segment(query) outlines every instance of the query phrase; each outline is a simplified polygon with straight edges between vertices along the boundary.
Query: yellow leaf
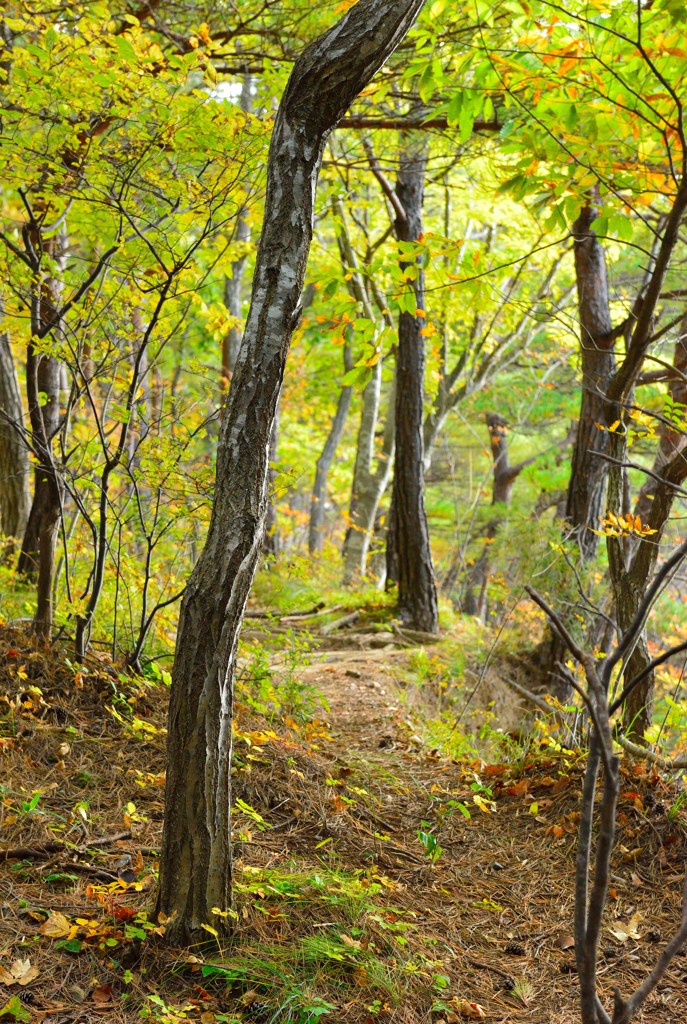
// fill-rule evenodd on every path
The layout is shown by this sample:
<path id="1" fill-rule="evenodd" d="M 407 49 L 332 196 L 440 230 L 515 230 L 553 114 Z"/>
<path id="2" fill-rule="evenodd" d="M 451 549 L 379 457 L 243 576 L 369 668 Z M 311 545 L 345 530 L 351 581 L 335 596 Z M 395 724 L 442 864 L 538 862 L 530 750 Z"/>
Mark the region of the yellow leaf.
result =
<path id="1" fill-rule="evenodd" d="M 39 927 L 39 932 L 48 937 L 57 939 L 66 937 L 70 934 L 71 926 L 67 918 L 61 912 L 53 912 L 43 924 Z"/>
<path id="2" fill-rule="evenodd" d="M 485 1010 L 480 1004 L 464 999 L 454 998 L 450 1000 L 450 1005 L 455 1008 L 458 1013 L 462 1016 L 469 1019 L 485 1019 L 487 1015 Z"/>
<path id="3" fill-rule="evenodd" d="M 482 798 L 478 793 L 473 796 L 473 802 L 485 813 L 491 813 L 493 809 L 490 803 Z"/>

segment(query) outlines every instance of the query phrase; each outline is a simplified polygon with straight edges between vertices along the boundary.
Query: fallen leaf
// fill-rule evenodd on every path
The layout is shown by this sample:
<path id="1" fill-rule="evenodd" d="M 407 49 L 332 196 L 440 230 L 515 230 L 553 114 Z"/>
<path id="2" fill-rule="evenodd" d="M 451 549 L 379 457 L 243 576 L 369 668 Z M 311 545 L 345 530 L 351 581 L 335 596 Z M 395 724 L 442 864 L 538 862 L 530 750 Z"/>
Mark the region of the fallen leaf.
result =
<path id="1" fill-rule="evenodd" d="M 0 1018 L 5 1017 L 11 1018 L 15 1021 L 28 1024 L 32 1021 L 32 1016 L 29 1010 L 25 1007 L 17 996 L 13 996 L 0 1010 Z"/>
<path id="2" fill-rule="evenodd" d="M 555 941 L 555 946 L 559 949 L 564 951 L 575 947 L 575 941 L 573 936 L 568 934 L 562 934 L 557 937 Z"/>
<path id="3" fill-rule="evenodd" d="M 91 995 L 92 1001 L 98 1004 L 104 1004 L 112 1001 L 113 997 L 113 991 L 110 985 L 102 985 L 94 989 Z"/>
<path id="4" fill-rule="evenodd" d="M 260 996 L 258 990 L 250 989 L 242 995 L 238 1001 L 243 1005 L 248 1006 L 255 1002 L 259 1000 Z"/>
<path id="5" fill-rule="evenodd" d="M 0 965 L 0 982 L 8 987 L 16 984 L 23 987 L 29 984 L 39 976 L 39 968 L 31 966 L 30 959 L 23 960 L 17 959 L 11 966 L 9 971 Z"/>
<path id="6" fill-rule="evenodd" d="M 463 999 L 454 998 L 450 1002 L 460 1015 L 466 1018 L 475 1020 L 480 1019 L 485 1019 L 487 1015 L 485 1010 L 481 1005 L 471 1001 Z"/>
<path id="7" fill-rule="evenodd" d="M 638 940 L 641 936 L 638 926 L 641 914 L 635 913 L 627 923 L 619 922 L 614 926 L 609 929 L 616 939 L 623 943 L 630 938 Z"/>
<path id="8" fill-rule="evenodd" d="M 340 937 L 341 940 L 344 945 L 350 947 L 357 949 L 361 949 L 362 947 L 360 941 L 352 938 L 345 934 L 341 934 Z"/>
<path id="9" fill-rule="evenodd" d="M 48 918 L 39 928 L 40 933 L 50 938 L 60 939 L 69 935 L 71 928 L 69 921 L 63 914 L 57 911 L 50 914 Z"/>

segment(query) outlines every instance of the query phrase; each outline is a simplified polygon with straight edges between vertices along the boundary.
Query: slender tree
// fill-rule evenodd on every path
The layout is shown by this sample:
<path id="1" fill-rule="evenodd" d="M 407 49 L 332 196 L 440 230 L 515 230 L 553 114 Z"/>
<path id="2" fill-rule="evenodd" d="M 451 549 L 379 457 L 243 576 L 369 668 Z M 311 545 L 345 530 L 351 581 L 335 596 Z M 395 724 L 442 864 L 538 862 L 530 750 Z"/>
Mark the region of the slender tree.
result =
<path id="1" fill-rule="evenodd" d="M 436 633 L 438 626 L 438 605 L 424 497 L 424 339 L 423 335 L 425 299 L 424 276 L 420 260 L 406 257 L 402 261 L 402 267 L 410 280 L 416 308 L 414 312 L 402 311 L 399 317 L 395 411 L 396 439 L 393 486 L 387 546 L 387 578 L 398 583 L 398 611 L 402 622 L 413 629 Z M 395 227 L 396 236 L 400 243 L 416 243 L 422 237 L 422 216 L 427 152 L 425 139 L 410 138 L 401 153 L 395 193 L 399 203 Z"/>
<path id="2" fill-rule="evenodd" d="M 299 319 L 304 274 L 312 236 L 314 196 L 325 142 L 346 109 L 390 55 L 415 21 L 424 0 L 360 0 L 339 22 L 306 49 L 295 64 L 275 120 L 268 164 L 268 181 L 263 229 L 256 259 L 251 305 L 220 436 L 213 510 L 206 543 L 190 579 L 181 609 L 170 699 L 165 817 L 157 908 L 168 920 L 166 936 L 169 942 L 192 942 L 207 937 L 203 926 L 211 923 L 220 935 L 229 934 L 232 919 L 224 915 L 231 903 L 230 791 L 232 693 L 237 639 L 261 544 L 265 515 L 269 444 L 291 337 Z"/>

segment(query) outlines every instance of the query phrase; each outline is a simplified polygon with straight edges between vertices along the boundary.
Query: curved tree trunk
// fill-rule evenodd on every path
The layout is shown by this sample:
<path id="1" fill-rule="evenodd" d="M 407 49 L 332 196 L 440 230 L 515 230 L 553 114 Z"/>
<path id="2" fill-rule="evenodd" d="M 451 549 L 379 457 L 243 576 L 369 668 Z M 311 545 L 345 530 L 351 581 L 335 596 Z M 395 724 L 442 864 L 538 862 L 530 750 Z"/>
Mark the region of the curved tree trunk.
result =
<path id="1" fill-rule="evenodd" d="M 438 604 L 424 496 L 424 453 L 423 430 L 424 404 L 424 317 L 404 311 L 399 316 L 395 411 L 396 439 L 393 488 L 390 513 L 390 527 L 387 537 L 387 578 L 395 576 L 398 584 L 398 611 L 401 621 L 411 628 L 432 633 L 438 631 Z M 427 156 L 425 142 L 414 141 L 401 153 L 396 194 L 405 216 L 397 216 L 395 227 L 397 239 L 402 242 L 415 242 L 421 237 L 425 170 Z M 425 309 L 424 276 L 419 260 L 400 263 L 403 270 L 413 269 L 416 275 L 412 284 L 417 312 Z"/>
<path id="2" fill-rule="evenodd" d="M 497 414 L 486 414 L 485 419 L 489 433 L 493 464 L 492 506 L 501 505 L 506 507 L 510 504 L 514 482 L 524 466 L 522 464 L 514 467 L 510 466 L 507 440 L 508 424 L 504 417 Z M 500 517 L 493 517 L 485 528 L 483 541 L 484 545 L 482 553 L 469 570 L 461 609 L 464 613 L 478 617 L 485 622 L 487 609 L 487 588 L 490 558 L 490 548 L 500 526 Z"/>
<path id="3" fill-rule="evenodd" d="M 30 493 L 30 470 L 27 444 L 24 435 L 24 417 L 22 399 L 11 349 L 9 332 L 0 330 L 0 536 L 7 538 L 9 547 L 5 548 L 4 555 L 10 555 L 16 539 L 24 535 L 31 502 Z"/>
<path id="4" fill-rule="evenodd" d="M 157 908 L 168 919 L 167 942 L 206 941 L 208 924 L 221 936 L 231 932 L 231 917 L 225 916 L 231 904 L 230 782 L 233 678 L 239 630 L 260 550 L 265 512 L 269 446 L 290 340 L 300 315 L 299 303 L 312 235 L 315 191 L 325 141 L 341 116 L 408 31 L 422 6 L 422 0 L 361 0 L 335 26 L 306 49 L 294 67 L 279 108 L 270 149 L 264 225 L 256 259 L 251 306 L 221 430 L 213 508 L 206 544 L 190 579 L 181 608 L 170 700 L 165 814 Z"/>

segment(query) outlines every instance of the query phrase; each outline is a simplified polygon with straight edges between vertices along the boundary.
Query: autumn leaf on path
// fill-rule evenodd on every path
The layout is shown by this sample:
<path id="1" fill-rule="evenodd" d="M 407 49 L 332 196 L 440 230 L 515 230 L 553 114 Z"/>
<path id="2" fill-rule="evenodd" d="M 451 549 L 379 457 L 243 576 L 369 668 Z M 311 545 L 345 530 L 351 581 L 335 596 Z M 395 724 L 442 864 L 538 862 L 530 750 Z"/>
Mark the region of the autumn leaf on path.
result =
<path id="1" fill-rule="evenodd" d="M 0 1018 L 5 1017 L 14 1021 L 30 1023 L 32 1019 L 31 1012 L 25 1007 L 17 996 L 13 996 L 0 1010 Z"/>
<path id="2" fill-rule="evenodd" d="M 615 926 L 609 928 L 611 934 L 622 943 L 626 942 L 630 938 L 638 940 L 641 936 L 638 926 L 641 914 L 637 913 L 632 916 L 629 921 L 625 923 L 621 922 L 617 922 Z"/>
<path id="3" fill-rule="evenodd" d="M 92 1001 L 97 1004 L 104 1004 L 112 1001 L 114 993 L 110 985 L 103 985 L 95 988 L 91 994 Z"/>
<path id="4" fill-rule="evenodd" d="M 63 938 L 69 935 L 71 930 L 71 926 L 67 918 L 61 912 L 53 912 L 39 928 L 39 932 L 45 936 L 57 939 Z"/>
<path id="5" fill-rule="evenodd" d="M 32 966 L 29 959 L 24 960 L 18 959 L 13 962 L 9 971 L 5 967 L 0 965 L 0 983 L 9 986 L 18 985 L 23 987 L 29 984 L 39 976 L 39 971 L 37 967 Z"/>
<path id="6" fill-rule="evenodd" d="M 464 999 L 458 999 L 457 997 L 450 1000 L 450 1005 L 464 1018 L 475 1020 L 485 1019 L 487 1015 L 485 1010 L 480 1004 Z"/>

